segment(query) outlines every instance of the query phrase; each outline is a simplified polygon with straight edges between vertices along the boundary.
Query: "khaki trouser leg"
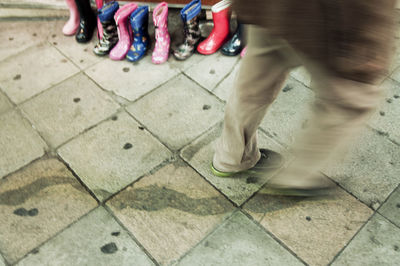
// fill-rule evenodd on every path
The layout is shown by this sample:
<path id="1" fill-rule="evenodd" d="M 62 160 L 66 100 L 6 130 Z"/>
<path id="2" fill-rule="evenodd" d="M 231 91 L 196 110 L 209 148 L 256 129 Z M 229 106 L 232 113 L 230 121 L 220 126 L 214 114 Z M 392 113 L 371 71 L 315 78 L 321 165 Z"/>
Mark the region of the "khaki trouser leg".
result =
<path id="1" fill-rule="evenodd" d="M 243 60 L 238 76 L 236 78 L 235 87 L 226 105 L 224 125 L 222 136 L 217 142 L 213 163 L 214 167 L 221 171 L 234 172 L 244 170 L 250 168 L 256 164 L 260 157 L 260 153 L 257 146 L 257 129 L 267 110 L 270 105 L 275 99 L 281 88 L 286 78 L 291 65 L 290 60 L 283 55 L 282 51 L 284 44 L 276 42 L 271 42 L 265 29 L 253 26 L 249 28 L 247 53 Z"/>

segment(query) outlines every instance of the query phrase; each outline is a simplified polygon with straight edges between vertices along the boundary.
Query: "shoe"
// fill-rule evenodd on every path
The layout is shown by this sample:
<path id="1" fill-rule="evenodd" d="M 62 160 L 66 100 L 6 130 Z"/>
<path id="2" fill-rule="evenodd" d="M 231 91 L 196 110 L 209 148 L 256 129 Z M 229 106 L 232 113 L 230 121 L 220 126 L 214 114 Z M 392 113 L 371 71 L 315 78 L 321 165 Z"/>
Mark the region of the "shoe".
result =
<path id="1" fill-rule="evenodd" d="M 201 34 L 199 26 L 199 17 L 201 10 L 201 0 L 194 0 L 184 7 L 180 12 L 183 23 L 184 29 L 184 42 L 178 46 L 178 48 L 173 51 L 173 54 L 177 60 L 184 60 L 191 56 L 194 52 L 201 38 Z"/>
<path id="2" fill-rule="evenodd" d="M 133 33 L 133 42 L 128 52 L 126 57 L 128 61 L 134 62 L 140 60 L 145 54 L 147 50 L 149 44 L 148 23 L 148 19 L 149 11 L 148 6 L 141 6 L 136 9 L 130 16 L 130 22 Z"/>
<path id="3" fill-rule="evenodd" d="M 166 2 L 162 2 L 157 5 L 153 12 L 153 20 L 155 28 L 155 38 L 156 40 L 155 47 L 152 54 L 152 62 L 155 64 L 159 64 L 163 63 L 168 60 L 170 45 L 170 36 L 168 32 L 168 5 Z"/>
<path id="4" fill-rule="evenodd" d="M 230 8 L 231 2 L 227 0 L 224 0 L 214 5 L 211 9 L 214 23 L 214 26 L 209 36 L 202 42 L 198 45 L 197 50 L 200 54 L 209 55 L 215 53 L 226 41 L 229 35 L 230 26 L 229 22 L 230 18 Z"/>
<path id="5" fill-rule="evenodd" d="M 243 25 L 239 23 L 236 31 L 230 40 L 223 45 L 221 49 L 221 53 L 227 56 L 235 56 L 239 54 L 242 51 L 243 47 L 243 42 L 242 38 L 243 32 Z"/>
<path id="6" fill-rule="evenodd" d="M 109 57 L 113 60 L 120 60 L 124 59 L 126 55 L 129 50 L 132 43 L 132 30 L 128 22 L 128 19 L 131 13 L 137 9 L 137 5 L 134 3 L 129 3 L 119 8 L 120 9 L 115 13 L 114 17 L 118 30 L 119 41 L 111 51 Z"/>
<path id="7" fill-rule="evenodd" d="M 113 47 L 115 46 L 118 41 L 118 36 L 117 27 L 114 18 L 115 14 L 119 8 L 119 3 L 114 1 L 108 3 L 98 10 L 98 16 L 100 20 L 103 29 L 103 33 L 102 37 L 96 45 L 93 50 L 95 54 L 100 56 L 108 54 Z"/>
<path id="8" fill-rule="evenodd" d="M 76 5 L 75 0 L 65 0 L 67 5 L 69 9 L 70 15 L 69 19 L 62 29 L 63 34 L 67 36 L 70 36 L 75 34 L 79 26 L 80 18 L 78 10 Z"/>
<path id="9" fill-rule="evenodd" d="M 94 31 L 96 27 L 96 16 L 93 11 L 91 7 L 90 2 L 89 0 L 75 0 L 76 5 L 80 16 L 80 22 L 76 36 L 76 38 L 77 42 L 82 43 L 86 43 L 90 41 L 92 37 Z"/>
<path id="10" fill-rule="evenodd" d="M 276 152 L 270 150 L 264 149 L 260 149 L 261 157 L 254 167 L 249 169 L 237 172 L 225 172 L 218 170 L 211 164 L 211 170 L 214 175 L 220 177 L 232 177 L 239 174 L 247 174 L 256 177 L 260 176 L 264 176 L 266 172 L 273 169 L 277 169 L 281 168 L 284 164 L 284 159 L 282 155 Z"/>

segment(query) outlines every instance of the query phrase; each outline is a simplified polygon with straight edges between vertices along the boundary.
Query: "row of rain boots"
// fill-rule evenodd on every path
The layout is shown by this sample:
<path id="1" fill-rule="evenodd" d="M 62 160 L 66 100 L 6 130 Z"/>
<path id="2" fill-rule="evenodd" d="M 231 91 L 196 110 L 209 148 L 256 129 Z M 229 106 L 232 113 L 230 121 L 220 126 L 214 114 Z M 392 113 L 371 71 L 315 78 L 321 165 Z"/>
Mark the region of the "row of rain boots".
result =
<path id="1" fill-rule="evenodd" d="M 99 11 L 99 18 L 103 32 L 98 44 L 94 47 L 94 53 L 98 55 L 104 55 L 108 54 L 112 60 L 121 60 L 125 58 L 130 61 L 134 62 L 140 60 L 145 54 L 149 46 L 148 22 L 149 10 L 148 6 L 142 6 L 138 7 L 135 3 L 130 3 L 120 7 L 117 2 L 110 2 L 103 6 Z M 160 64 L 164 62 L 168 59 L 170 43 L 170 37 L 168 31 L 168 3 L 162 2 L 153 10 L 153 20 L 155 27 L 155 35 L 156 41 L 152 56 L 153 63 Z"/>
<path id="2" fill-rule="evenodd" d="M 121 60 L 126 57 L 129 61 L 137 61 L 143 57 L 149 47 L 148 22 L 148 15 L 149 11 L 147 6 L 138 7 L 135 3 L 127 4 L 120 8 L 117 2 L 109 2 L 103 6 L 102 0 L 96 0 L 101 7 L 98 11 L 99 42 L 94 49 L 94 53 L 98 55 L 110 54 L 110 58 L 114 60 Z M 227 42 L 229 36 L 230 6 L 230 0 L 224 0 L 212 6 L 212 13 L 214 26 L 209 36 L 201 44 L 201 34 L 199 26 L 199 20 L 201 9 L 201 0 L 193 0 L 182 9 L 180 13 L 183 22 L 184 36 L 184 41 L 173 51 L 173 55 L 179 60 L 184 60 L 191 56 L 196 49 L 201 54 L 207 55 L 214 53 L 222 46 L 221 53 L 232 56 L 239 54 L 243 49 L 243 27 L 240 23 L 232 38 Z M 70 18 L 63 28 L 64 34 L 69 35 L 76 33 L 76 40 L 82 43 L 90 41 L 96 25 L 96 17 L 91 8 L 89 0 L 65 0 L 70 10 Z M 153 19 L 155 27 L 156 42 L 152 58 L 153 62 L 157 64 L 165 62 L 168 58 L 170 42 L 167 26 L 168 6 L 164 1 L 156 7 L 153 13 Z"/>

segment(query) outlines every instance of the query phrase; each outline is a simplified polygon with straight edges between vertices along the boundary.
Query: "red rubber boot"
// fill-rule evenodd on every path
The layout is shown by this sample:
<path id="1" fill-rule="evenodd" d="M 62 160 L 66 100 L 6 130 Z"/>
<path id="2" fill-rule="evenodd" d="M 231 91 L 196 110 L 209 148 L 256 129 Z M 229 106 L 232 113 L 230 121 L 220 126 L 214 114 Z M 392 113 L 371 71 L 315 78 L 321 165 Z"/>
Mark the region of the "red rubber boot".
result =
<path id="1" fill-rule="evenodd" d="M 229 35 L 230 27 L 230 22 L 229 24 L 230 16 L 230 8 L 231 2 L 227 0 L 222 0 L 224 1 L 219 2 L 212 7 L 212 14 L 213 18 L 214 26 L 209 36 L 202 42 L 198 45 L 197 50 L 200 54 L 209 55 L 215 53 L 227 40 Z"/>

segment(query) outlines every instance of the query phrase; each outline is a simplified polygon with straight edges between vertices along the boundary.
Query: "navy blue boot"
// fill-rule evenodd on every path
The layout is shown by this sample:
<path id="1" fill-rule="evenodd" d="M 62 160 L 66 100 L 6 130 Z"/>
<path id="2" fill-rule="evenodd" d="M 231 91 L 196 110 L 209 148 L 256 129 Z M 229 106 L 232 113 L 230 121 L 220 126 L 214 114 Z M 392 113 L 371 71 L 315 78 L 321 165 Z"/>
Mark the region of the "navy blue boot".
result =
<path id="1" fill-rule="evenodd" d="M 149 43 L 148 24 L 148 17 L 149 11 L 148 6 L 139 6 L 130 16 L 130 20 L 131 26 L 133 33 L 133 42 L 129 51 L 128 52 L 126 57 L 128 61 L 134 62 L 140 60 L 145 54 L 148 48 Z"/>
<path id="2" fill-rule="evenodd" d="M 96 55 L 104 55 L 108 54 L 118 41 L 118 36 L 117 27 L 114 19 L 114 15 L 119 8 L 119 3 L 114 1 L 104 5 L 101 9 L 98 10 L 98 16 L 103 28 L 103 36 L 96 45 L 93 50 Z"/>

